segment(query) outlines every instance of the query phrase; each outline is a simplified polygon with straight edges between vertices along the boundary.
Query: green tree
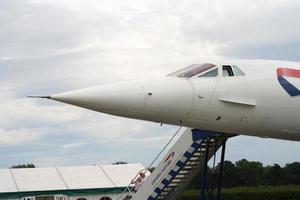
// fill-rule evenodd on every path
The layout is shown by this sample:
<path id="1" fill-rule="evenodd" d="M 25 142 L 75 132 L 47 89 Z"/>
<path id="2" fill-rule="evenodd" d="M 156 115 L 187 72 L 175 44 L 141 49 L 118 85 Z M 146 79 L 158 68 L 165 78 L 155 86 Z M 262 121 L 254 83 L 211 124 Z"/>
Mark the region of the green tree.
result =
<path id="1" fill-rule="evenodd" d="M 277 164 L 272 165 L 274 166 L 267 166 L 265 170 L 266 170 L 265 175 L 265 181 L 267 185 L 271 185 L 276 186 L 283 185 L 287 183 L 287 177 L 288 177 L 286 172 L 284 168 L 281 168 L 281 166 Z"/>
<path id="2" fill-rule="evenodd" d="M 231 161 L 224 161 L 223 172 L 223 186 L 226 187 L 233 187 L 238 185 L 239 184 L 238 179 L 236 167 Z M 219 166 L 218 167 L 219 169 Z"/>
<path id="3" fill-rule="evenodd" d="M 114 165 L 118 165 L 129 164 L 125 161 L 117 161 L 112 164 Z"/>
<path id="4" fill-rule="evenodd" d="M 224 161 L 223 172 L 223 186 L 228 188 L 229 187 L 254 186 L 266 185 L 269 186 L 281 186 L 289 184 L 292 185 L 300 185 L 300 163 L 296 162 L 289 164 L 282 168 L 279 164 L 275 164 L 272 166 L 268 166 L 264 167 L 261 162 L 251 162 L 245 159 L 242 159 L 234 164 L 230 161 Z M 211 186 L 215 186 L 217 182 L 217 178 L 216 173 L 220 167 L 220 164 L 218 164 L 216 169 L 208 168 L 207 184 Z M 201 173 L 195 176 L 194 179 L 189 186 L 189 189 L 199 189 L 202 175 Z"/>
<path id="5" fill-rule="evenodd" d="M 262 184 L 263 182 L 262 177 L 264 172 L 264 168 L 261 162 L 249 162 L 248 160 L 244 159 L 241 160 L 236 162 L 236 171 L 240 187 L 241 186 L 257 186 Z"/>
<path id="6" fill-rule="evenodd" d="M 287 180 L 286 180 L 288 184 L 291 184 L 300 185 L 300 163 L 298 162 L 293 162 L 295 163 L 288 164 L 284 167 L 285 171 L 287 174 Z"/>
<path id="7" fill-rule="evenodd" d="M 23 164 L 15 165 L 11 166 L 12 170 L 14 168 L 36 168 L 36 166 L 35 165 L 31 163 L 26 163 L 28 164 Z"/>

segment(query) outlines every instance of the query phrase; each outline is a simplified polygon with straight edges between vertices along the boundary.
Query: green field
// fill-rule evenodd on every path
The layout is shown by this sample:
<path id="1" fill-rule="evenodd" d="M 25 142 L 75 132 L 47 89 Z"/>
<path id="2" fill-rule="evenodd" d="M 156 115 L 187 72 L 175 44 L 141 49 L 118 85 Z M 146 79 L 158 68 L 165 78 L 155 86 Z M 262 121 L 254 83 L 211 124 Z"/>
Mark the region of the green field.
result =
<path id="1" fill-rule="evenodd" d="M 297 186 L 289 185 L 287 186 L 282 186 L 274 187 L 270 186 L 248 187 L 239 187 L 233 188 L 223 189 L 222 194 L 222 200 L 300 200 L 300 186 Z M 194 190 L 186 190 L 178 200 L 199 200 L 199 190 L 198 190 L 192 189 Z"/>

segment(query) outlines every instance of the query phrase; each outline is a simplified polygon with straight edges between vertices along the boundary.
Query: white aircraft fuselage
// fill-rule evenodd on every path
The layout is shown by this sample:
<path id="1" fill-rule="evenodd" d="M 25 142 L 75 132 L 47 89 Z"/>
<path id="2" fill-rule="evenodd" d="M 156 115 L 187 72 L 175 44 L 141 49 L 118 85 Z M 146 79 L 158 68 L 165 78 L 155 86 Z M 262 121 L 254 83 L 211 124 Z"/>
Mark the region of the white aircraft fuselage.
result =
<path id="1" fill-rule="evenodd" d="M 224 133 L 255 136 L 300 141 L 300 64 L 295 62 L 254 60 L 243 60 L 245 61 L 225 62 L 191 66 L 164 77 L 151 80 L 132 81 L 109 84 L 52 95 L 48 98 L 93 110 L 109 114 L 125 117 L 194 128 Z"/>

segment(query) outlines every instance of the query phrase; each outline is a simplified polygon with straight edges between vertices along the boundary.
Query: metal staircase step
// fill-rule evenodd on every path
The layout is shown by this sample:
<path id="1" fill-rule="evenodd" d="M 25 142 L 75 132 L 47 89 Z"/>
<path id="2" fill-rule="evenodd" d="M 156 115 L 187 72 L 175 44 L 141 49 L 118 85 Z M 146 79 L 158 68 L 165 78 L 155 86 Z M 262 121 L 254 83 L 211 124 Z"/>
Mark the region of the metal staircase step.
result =
<path id="1" fill-rule="evenodd" d="M 179 174 L 175 177 L 178 179 L 183 179 L 187 177 L 187 176 Z"/>
<path id="2" fill-rule="evenodd" d="M 182 169 L 188 170 L 192 170 L 197 169 L 193 166 L 186 166 Z"/>
<path id="3" fill-rule="evenodd" d="M 189 169 L 195 169 L 197 165 L 198 166 L 200 165 L 198 164 L 190 164 L 185 167 L 192 167 Z"/>
<path id="4" fill-rule="evenodd" d="M 201 162 L 202 159 L 197 159 L 195 160 L 191 160 L 186 163 L 186 165 L 193 164 Z"/>
<path id="5" fill-rule="evenodd" d="M 171 184 L 174 183 L 181 183 L 183 181 L 178 179 L 173 179 L 171 183 Z"/>
<path id="6" fill-rule="evenodd" d="M 191 157 L 190 161 L 195 161 L 199 160 L 199 157 L 193 157 L 195 156 Z"/>
<path id="7" fill-rule="evenodd" d="M 178 173 L 181 175 L 185 175 L 189 174 L 190 171 L 186 170 L 182 170 Z"/>

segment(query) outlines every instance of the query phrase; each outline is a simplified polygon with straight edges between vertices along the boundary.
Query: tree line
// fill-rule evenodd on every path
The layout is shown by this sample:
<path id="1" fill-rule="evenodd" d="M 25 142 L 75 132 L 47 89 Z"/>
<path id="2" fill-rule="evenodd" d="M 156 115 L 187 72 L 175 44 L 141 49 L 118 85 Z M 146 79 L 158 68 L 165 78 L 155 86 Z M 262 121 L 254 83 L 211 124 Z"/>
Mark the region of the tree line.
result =
<path id="1" fill-rule="evenodd" d="M 295 185 L 300 185 L 300 162 L 295 162 L 287 164 L 283 167 L 277 164 L 270 166 L 263 166 L 263 164 L 259 162 L 254 161 L 250 161 L 243 159 L 233 163 L 230 161 L 224 161 L 223 174 L 223 186 L 229 188 L 233 187 L 264 186 L 272 186 Z M 220 168 L 220 164 L 218 164 L 217 167 L 208 169 L 208 181 L 210 184 L 214 184 L 214 180 L 216 180 L 217 173 Z M 198 175 L 191 183 L 189 187 L 193 189 L 200 188 L 200 176 Z"/>

